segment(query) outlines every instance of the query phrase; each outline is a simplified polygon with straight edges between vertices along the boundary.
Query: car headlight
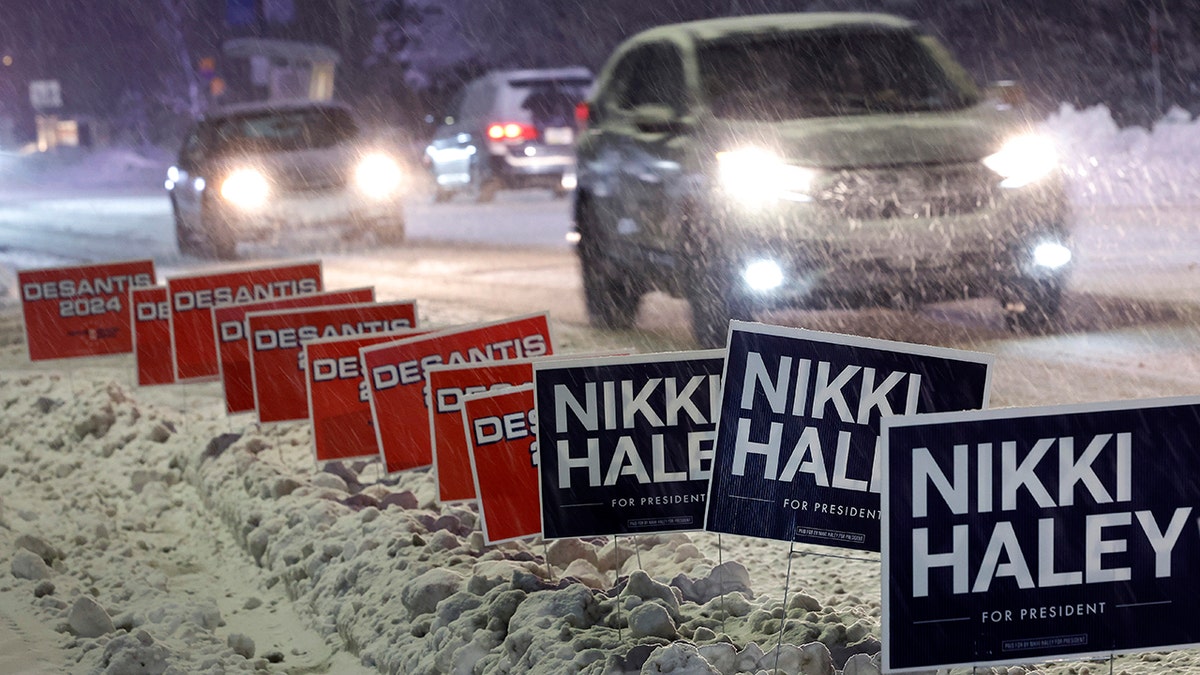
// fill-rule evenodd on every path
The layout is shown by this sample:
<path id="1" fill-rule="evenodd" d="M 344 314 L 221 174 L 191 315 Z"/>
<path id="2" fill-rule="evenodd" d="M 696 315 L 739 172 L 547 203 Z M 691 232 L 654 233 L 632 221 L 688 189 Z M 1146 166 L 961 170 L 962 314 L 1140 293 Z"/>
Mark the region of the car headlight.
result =
<path id="1" fill-rule="evenodd" d="M 717 154 L 719 179 L 723 189 L 731 197 L 746 206 L 761 207 L 780 199 L 792 201 L 811 201 L 809 191 L 816 174 L 814 170 L 789 164 L 773 152 L 759 148 L 745 148 Z"/>
<path id="2" fill-rule="evenodd" d="M 1048 174 L 1058 166 L 1057 152 L 1052 141 L 1044 136 L 1033 134 L 1028 134 L 1013 138 L 1006 142 L 998 152 L 986 157 L 982 161 L 987 167 L 1003 178 L 1000 187 L 1017 188 L 1034 182 Z"/>
<path id="3" fill-rule="evenodd" d="M 1069 263 L 1073 256 L 1070 248 L 1056 241 L 1043 241 L 1035 246 L 1032 251 L 1032 257 L 1034 264 L 1040 267 L 1052 270 L 1061 268 Z"/>
<path id="4" fill-rule="evenodd" d="M 365 194 L 372 198 L 382 199 L 392 196 L 400 187 L 402 180 L 402 173 L 398 163 L 390 157 L 381 153 L 373 153 L 365 156 L 360 160 L 355 170 L 355 178 L 358 188 Z"/>
<path id="5" fill-rule="evenodd" d="M 763 292 L 775 289 L 782 285 L 786 279 L 783 269 L 778 262 L 768 259 L 759 259 L 751 262 L 745 266 L 742 272 L 742 276 L 748 288 L 754 291 Z"/>
<path id="6" fill-rule="evenodd" d="M 222 198 L 239 208 L 247 210 L 253 210 L 261 207 L 266 203 L 271 191 L 270 186 L 265 176 L 257 170 L 248 168 L 242 168 L 234 171 L 227 176 L 221 184 L 219 191 Z"/>

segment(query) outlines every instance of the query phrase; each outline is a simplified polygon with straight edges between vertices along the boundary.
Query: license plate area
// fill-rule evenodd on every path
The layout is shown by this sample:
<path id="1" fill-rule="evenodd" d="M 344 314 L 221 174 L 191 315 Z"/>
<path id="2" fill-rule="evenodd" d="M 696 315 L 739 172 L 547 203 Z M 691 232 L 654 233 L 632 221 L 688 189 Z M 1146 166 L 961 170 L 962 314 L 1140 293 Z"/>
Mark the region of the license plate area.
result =
<path id="1" fill-rule="evenodd" d="M 543 132 L 544 142 L 549 145 L 569 145 L 573 143 L 574 139 L 574 130 L 570 127 L 546 127 Z"/>

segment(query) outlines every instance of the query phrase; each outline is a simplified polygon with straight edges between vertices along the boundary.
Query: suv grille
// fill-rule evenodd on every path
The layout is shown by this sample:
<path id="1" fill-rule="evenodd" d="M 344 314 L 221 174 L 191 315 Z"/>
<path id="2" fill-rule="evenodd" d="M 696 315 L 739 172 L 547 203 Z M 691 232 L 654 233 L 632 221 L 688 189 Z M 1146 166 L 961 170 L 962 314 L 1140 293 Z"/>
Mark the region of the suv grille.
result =
<path id="1" fill-rule="evenodd" d="M 346 170 L 342 168 L 293 165 L 279 172 L 276 177 L 277 183 L 282 191 L 289 193 L 316 193 L 340 190 L 345 187 L 348 178 Z"/>
<path id="2" fill-rule="evenodd" d="M 821 187 L 816 200 L 842 217 L 854 220 L 921 219 L 966 215 L 989 208 L 993 200 L 993 187 L 985 167 L 973 165 L 934 166 L 925 165 L 883 169 L 841 171 Z"/>

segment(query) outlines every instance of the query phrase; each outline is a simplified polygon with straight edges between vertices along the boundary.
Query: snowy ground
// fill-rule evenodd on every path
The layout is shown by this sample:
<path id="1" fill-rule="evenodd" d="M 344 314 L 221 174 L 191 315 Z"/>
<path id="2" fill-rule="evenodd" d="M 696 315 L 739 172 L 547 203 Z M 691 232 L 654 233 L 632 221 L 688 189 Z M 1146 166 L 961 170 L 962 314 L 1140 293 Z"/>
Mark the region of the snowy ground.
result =
<path id="1" fill-rule="evenodd" d="M 483 547 L 471 508 L 437 506 L 428 475 L 419 471 L 382 482 L 374 465 L 314 470 L 308 429 L 300 423 L 258 427 L 247 416 L 225 417 L 217 384 L 138 389 L 127 356 L 34 366 L 26 361 L 19 314 L 9 303 L 0 319 L 0 673 L 211 673 L 253 671 L 304 673 L 402 672 L 412 675 L 452 673 L 754 673 L 776 667 L 787 673 L 874 672 L 880 612 L 878 562 L 831 557 L 832 550 L 796 550 L 777 542 L 698 534 Z M 1200 237 L 1193 217 L 1200 202 L 1199 124 L 1172 116 L 1151 133 L 1115 130 L 1104 111 L 1063 111 L 1049 124 L 1062 139 L 1079 209 L 1118 228 L 1076 232 L 1092 259 L 1073 287 L 1068 330 L 1044 338 L 1011 340 L 1000 327 L 979 329 L 974 303 L 933 308 L 913 316 L 868 312 L 827 315 L 815 327 L 995 352 L 994 407 L 1195 394 L 1199 379 Z M 1200 672 L 1200 651 L 1121 656 L 1110 667 L 1117 673 Z M 626 335 L 606 335 L 560 318 L 554 327 L 564 353 L 625 347 Z M 423 321 L 436 326 L 496 318 L 504 311 L 437 298 L 423 304 Z M 1043 673 L 1102 673 L 1111 669 L 1107 663 L 1041 664 Z M 776 655 L 782 618 L 785 648 Z"/>

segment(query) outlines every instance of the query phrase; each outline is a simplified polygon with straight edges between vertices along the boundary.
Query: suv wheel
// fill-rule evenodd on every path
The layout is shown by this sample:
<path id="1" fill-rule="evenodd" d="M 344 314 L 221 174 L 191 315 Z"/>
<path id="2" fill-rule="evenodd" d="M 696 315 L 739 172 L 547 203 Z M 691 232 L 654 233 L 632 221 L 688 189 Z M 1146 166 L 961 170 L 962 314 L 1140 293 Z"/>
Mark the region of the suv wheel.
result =
<path id="1" fill-rule="evenodd" d="M 622 330 L 631 328 L 635 324 L 642 293 L 641 288 L 626 275 L 621 273 L 604 253 L 605 246 L 599 235 L 599 231 L 592 208 L 585 203 L 581 203 L 577 217 L 577 228 L 581 236 L 578 246 L 586 310 L 591 324 L 597 328 Z"/>
<path id="2" fill-rule="evenodd" d="M 381 219 L 374 224 L 371 231 L 373 232 L 377 242 L 383 245 L 398 245 L 404 243 L 406 236 L 406 224 L 405 219 L 401 216 L 397 216 L 392 218 L 387 218 Z"/>
<path id="3" fill-rule="evenodd" d="M 688 296 L 691 312 L 693 334 L 698 345 L 704 349 L 725 347 L 729 324 L 730 320 L 751 318 L 751 309 L 745 302 L 735 297 L 728 278 L 724 273 L 710 272 L 704 277 L 694 277 L 689 289 Z"/>
<path id="4" fill-rule="evenodd" d="M 181 255 L 192 256 L 204 256 L 203 246 L 195 232 L 186 226 L 180 213 L 178 206 L 173 197 L 171 201 L 177 245 L 179 251 Z"/>
<path id="5" fill-rule="evenodd" d="M 221 219 L 213 215 L 208 204 L 203 204 L 201 214 L 199 230 L 188 227 L 173 200 L 174 219 L 178 249 L 182 255 L 223 260 L 231 260 L 237 257 L 236 248 L 238 242 Z"/>
<path id="6" fill-rule="evenodd" d="M 476 203 L 487 203 L 494 200 L 499 187 L 496 180 L 486 168 L 479 163 L 471 164 L 470 175 L 470 182 L 466 190 Z"/>
<path id="7" fill-rule="evenodd" d="M 1008 310 L 1006 321 L 1010 328 L 1033 334 L 1043 334 L 1053 328 L 1060 313 L 1063 290 L 1061 280 L 1056 279 L 1043 281 L 1024 279 L 1013 283 L 1006 289 L 1002 297 L 1002 301 Z"/>
<path id="8" fill-rule="evenodd" d="M 686 296 L 691 308 L 693 334 L 698 345 L 704 349 L 725 347 L 729 323 L 732 319 L 752 319 L 753 307 L 745 298 L 739 296 L 735 288 L 736 272 L 722 247 L 712 235 L 700 228 L 693 227 L 686 237 L 684 256 L 690 263 L 690 275 Z"/>

